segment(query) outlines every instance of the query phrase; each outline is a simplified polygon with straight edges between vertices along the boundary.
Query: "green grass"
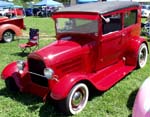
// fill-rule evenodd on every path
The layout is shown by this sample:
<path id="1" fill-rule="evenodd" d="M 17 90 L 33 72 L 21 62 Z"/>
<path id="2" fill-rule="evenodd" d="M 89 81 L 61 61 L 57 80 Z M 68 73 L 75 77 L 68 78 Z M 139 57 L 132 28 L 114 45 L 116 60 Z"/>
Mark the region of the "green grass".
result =
<path id="1" fill-rule="evenodd" d="M 102 94 L 93 92 L 94 96 L 89 100 L 87 105 L 85 109 L 79 114 L 72 117 L 131 117 L 132 109 L 135 97 L 136 94 L 138 89 L 142 83 L 150 74 L 150 69 L 149 71 L 150 65 L 150 57 L 149 55 L 147 64 L 143 69 L 139 69 L 135 70 L 114 86 L 110 89 Z M 41 99 L 41 98 L 38 97 L 30 94 L 14 93 L 8 91 L 5 87 L 4 81 L 0 79 L 0 117 L 59 117 L 57 116 L 61 117 L 64 116 L 54 109 L 53 105 L 49 102 L 43 103 Z M 18 48 L 18 41 L 14 41 L 11 43 L 0 43 L 0 73 L 7 64 L 13 61 L 21 59 L 26 59 L 27 54 L 23 54 L 19 53 L 21 52 L 20 48 Z M 53 22 L 48 18 L 34 18 L 30 17 L 32 18 L 25 18 L 25 22 L 27 26 L 28 27 L 32 27 L 39 28 L 41 33 L 50 34 L 54 35 Z M 50 43 L 52 41 L 49 37 L 49 39 L 41 39 L 40 42 L 40 48 Z M 21 40 L 24 42 L 27 40 Z"/>
<path id="2" fill-rule="evenodd" d="M 27 30 L 24 32 L 28 32 L 29 30 L 29 28 L 37 28 L 41 31 L 39 32 L 42 33 L 52 36 L 54 36 L 55 35 L 54 22 L 51 17 L 50 19 L 49 17 L 47 18 L 33 17 L 26 17 L 24 20 L 25 26 L 26 24 Z"/>

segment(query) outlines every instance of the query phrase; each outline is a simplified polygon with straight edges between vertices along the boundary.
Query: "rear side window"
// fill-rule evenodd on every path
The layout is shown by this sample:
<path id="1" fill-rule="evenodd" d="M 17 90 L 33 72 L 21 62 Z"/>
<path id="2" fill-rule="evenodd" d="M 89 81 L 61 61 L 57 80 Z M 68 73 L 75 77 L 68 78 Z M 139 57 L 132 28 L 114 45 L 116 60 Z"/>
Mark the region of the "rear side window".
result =
<path id="1" fill-rule="evenodd" d="M 132 10 L 134 11 L 129 11 L 125 13 L 124 20 L 124 27 L 127 27 L 133 24 L 136 24 L 137 22 L 137 10 Z"/>

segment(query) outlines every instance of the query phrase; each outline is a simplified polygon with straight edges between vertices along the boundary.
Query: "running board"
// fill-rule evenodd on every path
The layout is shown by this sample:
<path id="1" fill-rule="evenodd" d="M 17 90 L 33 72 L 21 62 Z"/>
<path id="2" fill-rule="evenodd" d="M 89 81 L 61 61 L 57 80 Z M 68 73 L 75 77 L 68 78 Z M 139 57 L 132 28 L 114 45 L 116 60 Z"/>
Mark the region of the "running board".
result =
<path id="1" fill-rule="evenodd" d="M 121 61 L 116 64 L 114 64 L 108 67 L 103 69 L 103 70 L 98 71 L 94 76 L 94 77 L 91 78 L 91 80 L 95 85 L 97 89 L 103 91 L 107 90 L 117 83 L 118 81 L 122 79 L 134 69 L 135 69 L 135 66 L 128 66 L 126 65 Z"/>

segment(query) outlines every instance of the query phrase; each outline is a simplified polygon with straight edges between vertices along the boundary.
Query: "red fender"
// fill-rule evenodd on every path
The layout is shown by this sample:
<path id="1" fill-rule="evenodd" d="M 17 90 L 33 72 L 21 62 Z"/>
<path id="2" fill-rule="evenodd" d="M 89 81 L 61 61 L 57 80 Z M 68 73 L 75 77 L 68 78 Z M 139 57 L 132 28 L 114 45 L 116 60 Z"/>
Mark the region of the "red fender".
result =
<path id="1" fill-rule="evenodd" d="M 68 94 L 74 85 L 82 80 L 83 82 L 83 80 L 87 80 L 87 76 L 82 74 L 76 73 L 72 74 L 70 74 L 66 76 L 65 77 L 65 78 L 60 79 L 55 85 L 54 84 L 52 88 L 51 86 L 51 92 L 50 96 L 54 99 L 57 100 L 61 100 L 67 97 L 68 95 Z M 55 80 L 54 82 L 56 82 Z"/>
<path id="2" fill-rule="evenodd" d="M 141 44 L 144 43 L 147 45 L 147 49 L 148 47 L 148 45 L 146 41 L 143 37 L 138 38 L 134 37 L 136 38 L 131 39 L 128 45 L 128 51 L 126 53 L 126 60 L 127 58 L 126 63 L 128 65 L 137 66 L 138 51 Z"/>
<path id="3" fill-rule="evenodd" d="M 12 77 L 13 73 L 17 72 L 17 69 L 16 62 L 11 62 L 13 63 L 8 64 L 4 69 L 2 72 L 1 77 L 2 75 L 2 79 L 4 79 L 4 80 L 10 77 Z"/>
<path id="4" fill-rule="evenodd" d="M 2 36 L 4 32 L 8 30 L 12 30 L 15 34 L 17 36 L 21 36 L 22 35 L 22 31 L 21 28 L 13 24 L 4 24 L 0 26 L 0 39 L 2 39 Z"/>
<path id="5" fill-rule="evenodd" d="M 20 76 L 21 75 L 17 72 L 18 70 L 17 69 L 16 62 L 11 62 L 13 63 L 8 64 L 4 69 L 2 72 L 1 77 L 3 80 L 7 80 L 6 79 L 11 77 L 15 80 L 16 84 L 19 88 L 21 87 L 20 83 L 18 79 Z"/>
<path id="6" fill-rule="evenodd" d="M 3 70 L 1 76 L 2 79 L 5 80 L 8 78 L 10 78 L 10 77 L 14 79 L 16 84 L 20 89 L 21 92 L 23 88 L 26 84 L 26 82 L 22 81 L 24 79 L 20 79 L 24 77 L 25 77 L 27 68 L 27 64 L 26 67 L 23 69 L 25 69 L 23 73 L 21 75 L 18 71 L 18 69 L 16 64 L 18 64 L 15 62 L 17 61 L 13 62 L 7 65 Z M 26 80 L 25 78 L 24 80 Z"/>

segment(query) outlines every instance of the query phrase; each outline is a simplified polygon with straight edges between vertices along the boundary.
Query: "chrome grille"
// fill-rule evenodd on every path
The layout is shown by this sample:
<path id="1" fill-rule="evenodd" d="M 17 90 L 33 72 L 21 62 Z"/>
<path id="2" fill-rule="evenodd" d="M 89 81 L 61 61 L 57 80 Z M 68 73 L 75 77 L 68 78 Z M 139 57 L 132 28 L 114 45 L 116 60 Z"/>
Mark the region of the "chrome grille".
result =
<path id="1" fill-rule="evenodd" d="M 36 57 L 37 58 L 28 58 L 28 64 L 30 77 L 32 81 L 33 82 L 39 85 L 47 87 L 48 85 L 48 81 L 44 76 L 43 78 L 44 74 L 44 72 L 43 74 L 45 66 L 44 62 Z M 35 75 L 38 74 L 40 75 Z"/>

